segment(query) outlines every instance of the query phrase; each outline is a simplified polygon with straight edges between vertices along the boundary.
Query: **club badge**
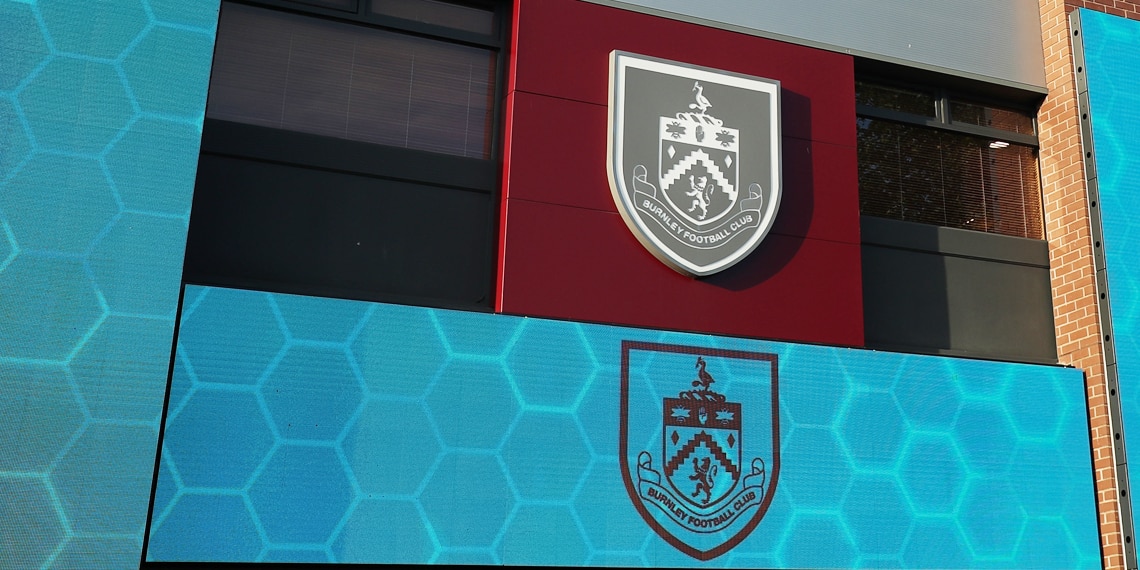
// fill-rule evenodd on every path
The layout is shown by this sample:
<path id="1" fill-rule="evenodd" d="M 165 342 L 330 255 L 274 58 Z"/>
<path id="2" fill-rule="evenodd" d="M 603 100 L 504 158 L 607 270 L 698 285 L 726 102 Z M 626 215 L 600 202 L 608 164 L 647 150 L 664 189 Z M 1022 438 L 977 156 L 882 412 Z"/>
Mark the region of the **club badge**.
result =
<path id="1" fill-rule="evenodd" d="M 780 86 L 776 81 L 614 51 L 611 56 L 608 163 L 611 190 L 618 209 L 631 231 L 653 255 L 679 272 L 696 276 L 710 275 L 732 266 L 753 251 L 771 228 L 780 200 Z"/>
<path id="2" fill-rule="evenodd" d="M 620 462 L 627 490 L 639 514 L 665 541 L 694 558 L 708 560 L 725 553 L 741 542 L 759 523 L 770 504 L 779 471 L 779 425 L 776 354 L 623 341 L 622 356 Z"/>

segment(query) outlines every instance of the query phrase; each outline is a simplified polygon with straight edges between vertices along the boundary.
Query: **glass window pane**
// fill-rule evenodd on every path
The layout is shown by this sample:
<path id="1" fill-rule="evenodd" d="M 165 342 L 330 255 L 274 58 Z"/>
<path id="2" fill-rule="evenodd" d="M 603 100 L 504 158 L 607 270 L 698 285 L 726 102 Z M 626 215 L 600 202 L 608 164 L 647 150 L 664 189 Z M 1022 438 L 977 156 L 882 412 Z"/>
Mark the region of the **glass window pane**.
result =
<path id="1" fill-rule="evenodd" d="M 492 10 L 437 0 L 373 0 L 371 10 L 373 14 L 388 16 L 435 25 L 489 35 L 495 34 L 495 18 Z"/>
<path id="2" fill-rule="evenodd" d="M 905 126 L 899 127 L 900 168 L 900 191 L 903 208 L 901 220 L 940 225 L 945 225 L 945 198 L 943 172 L 938 143 L 938 134 L 933 131 Z"/>
<path id="3" fill-rule="evenodd" d="M 856 81 L 856 104 L 920 115 L 934 118 L 936 109 L 935 100 L 932 94 L 920 91 L 872 84 L 866 82 Z"/>
<path id="4" fill-rule="evenodd" d="M 942 133 L 940 137 L 941 157 L 945 187 L 947 189 L 945 226 L 980 231 L 990 231 L 989 223 L 992 207 L 992 197 L 987 193 L 990 183 L 985 176 L 985 139 L 949 133 Z"/>
<path id="5" fill-rule="evenodd" d="M 213 118 L 388 145 L 477 158 L 490 158 L 496 56 L 491 50 L 344 23 L 227 3 L 220 20 L 214 69 L 206 115 Z"/>
<path id="6" fill-rule="evenodd" d="M 857 121 L 858 173 L 861 214 L 901 220 L 902 208 L 900 182 L 900 156 L 898 126 L 889 122 L 859 117 Z"/>
<path id="7" fill-rule="evenodd" d="M 954 101 L 950 101 L 951 121 L 991 127 L 1021 134 L 1034 135 L 1033 118 L 1025 113 L 976 104 Z"/>
<path id="8" fill-rule="evenodd" d="M 857 120 L 860 211 L 864 215 L 1043 240 L 1043 222 L 1036 150 L 1032 147 L 1003 143 L 979 137 L 861 117 Z"/>
<path id="9" fill-rule="evenodd" d="M 1044 240 L 1043 219 L 1039 181 L 1037 152 L 1034 148 L 1018 145 L 1011 145 L 1007 147 L 986 148 L 987 157 L 986 174 L 994 204 L 990 232 Z"/>

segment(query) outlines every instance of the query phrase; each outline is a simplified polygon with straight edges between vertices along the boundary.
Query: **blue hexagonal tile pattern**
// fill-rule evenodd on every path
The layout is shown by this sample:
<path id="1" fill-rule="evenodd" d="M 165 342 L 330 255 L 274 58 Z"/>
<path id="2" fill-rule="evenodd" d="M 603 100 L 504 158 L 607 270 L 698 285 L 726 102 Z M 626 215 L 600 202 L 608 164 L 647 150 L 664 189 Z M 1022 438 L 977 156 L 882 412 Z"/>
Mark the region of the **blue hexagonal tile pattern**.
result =
<path id="1" fill-rule="evenodd" d="M 400 495 L 413 496 L 437 460 L 441 447 L 429 417 L 419 402 L 403 400 L 389 400 L 376 398 L 369 401 L 349 430 L 341 446 L 353 475 L 362 493 L 367 498 Z"/>
<path id="2" fill-rule="evenodd" d="M 0 381 L 0 418 L 4 418 L 5 428 L 0 433 L 0 471 L 41 471 L 47 469 L 85 422 L 85 414 L 81 405 L 72 389 L 65 366 L 24 363 L 11 363 L 3 366 Z"/>
<path id="3" fill-rule="evenodd" d="M 137 533 L 144 525 L 153 469 L 153 452 L 156 435 L 153 427 L 142 425 L 93 424 L 89 427 L 63 455 L 53 469 L 50 478 L 72 531 L 84 533 L 125 534 Z"/>
<path id="4" fill-rule="evenodd" d="M 1026 514 L 1010 482 L 1004 481 L 996 484 L 973 479 L 962 497 L 960 525 L 973 553 L 980 558 L 1010 563 L 1026 518 Z"/>
<path id="5" fill-rule="evenodd" d="M 133 101 L 126 89 L 121 76 L 113 64 L 60 55 L 47 61 L 21 90 L 17 97 L 37 144 L 45 150 L 72 153 L 98 154 L 104 151 L 128 125 L 134 115 Z"/>
<path id="6" fill-rule="evenodd" d="M 349 301 L 337 300 L 313 297 L 293 296 L 275 297 L 276 306 L 282 316 L 288 330 L 293 338 L 342 343 L 350 336 L 359 325 L 367 309 L 366 305 Z"/>
<path id="7" fill-rule="evenodd" d="M 444 549 L 484 549 L 488 552 L 498 540 L 515 503 L 514 493 L 500 463 L 494 455 L 482 453 L 456 452 L 444 456 L 436 469 L 431 473 L 420 498 L 428 523 Z M 480 490 L 476 492 L 465 483 L 471 480 L 480 480 Z"/>
<path id="8" fill-rule="evenodd" d="M 331 447 L 287 444 L 277 448 L 257 475 L 248 492 L 249 499 L 260 525 L 269 541 L 274 544 L 291 543 L 325 543 L 332 537 L 353 501 L 353 492 L 343 465 Z"/>
<path id="9" fill-rule="evenodd" d="M 0 354 L 6 357 L 64 362 L 106 315 L 80 261 L 52 256 L 20 254 L 0 274 L 0 300 L 5 310 L 5 326 L 0 327 Z"/>
<path id="10" fill-rule="evenodd" d="M 853 541 L 842 522 L 837 516 L 828 514 L 805 514 L 794 516 L 780 550 L 780 558 L 786 564 L 794 568 L 841 568 L 854 566 L 857 554 Z"/>
<path id="11" fill-rule="evenodd" d="M 968 544 L 959 527 L 953 519 L 945 517 L 919 517 L 913 523 L 901 557 L 904 568 L 965 568 L 977 565 L 970 552 Z M 1093 566 L 1086 561 L 1087 568 Z"/>
<path id="12" fill-rule="evenodd" d="M 203 10 L 201 5 L 197 5 L 180 0 L 147 0 L 148 4 L 156 21 L 161 24 L 172 24 L 188 26 L 204 29 L 210 29 L 217 25 L 217 14 L 216 5 L 214 10 Z"/>
<path id="13" fill-rule="evenodd" d="M 590 456 L 574 418 L 568 414 L 532 412 L 524 414 L 512 429 L 501 454 L 515 487 L 523 498 L 549 500 L 568 499 L 577 486 L 590 461 Z M 561 465 L 567 469 L 551 470 L 550 465 Z"/>
<path id="14" fill-rule="evenodd" d="M 274 444 L 274 437 L 262 412 L 255 394 L 247 392 L 235 392 L 203 387 L 195 392 L 185 405 L 169 417 L 166 437 L 183 443 L 171 447 L 167 459 L 176 465 L 183 486 L 211 488 L 224 487 L 244 487 Z M 228 447 L 217 447 L 216 442 L 220 439 L 239 438 L 241 443 Z"/>
<path id="15" fill-rule="evenodd" d="M 130 314 L 162 316 L 169 322 L 177 302 L 177 294 L 181 278 L 180 266 L 164 262 L 171 253 L 185 249 L 185 222 L 179 219 L 128 212 L 117 219 L 95 243 L 88 257 L 88 265 L 94 281 L 111 311 Z M 132 252 L 129 258 L 120 254 L 125 251 Z"/>
<path id="16" fill-rule="evenodd" d="M 0 182 L 4 179 L 26 159 L 30 153 L 32 146 L 20 115 L 14 104 L 8 99 L 0 97 L 0 150 Z"/>
<path id="17" fill-rule="evenodd" d="M 251 302 L 249 295 L 218 288 L 198 298 L 183 317 L 182 331 L 179 336 L 179 352 L 184 352 L 188 359 L 195 362 L 194 368 L 198 381 L 214 383 L 255 385 L 260 382 L 263 374 L 268 372 L 270 364 L 278 359 L 285 345 L 286 339 L 275 311 L 267 296 L 258 296 Z M 212 355 L 223 355 L 231 352 L 242 354 L 239 360 L 222 359 Z M 215 323 L 225 321 L 225 326 L 198 326 L 197 322 Z"/>
<path id="18" fill-rule="evenodd" d="M 842 512 L 846 528 L 850 530 L 858 552 L 865 556 L 897 557 L 901 551 L 909 529 L 909 521 L 913 516 L 913 512 L 907 503 L 897 480 L 891 475 L 871 476 L 861 474 L 852 479 L 851 490 L 842 505 Z"/>
<path id="19" fill-rule="evenodd" d="M 515 419 L 518 408 L 517 400 L 504 368 L 498 363 L 459 357 L 448 362 L 427 397 L 426 402 L 442 439 L 446 445 L 463 448 L 497 448 Z M 480 425 L 480 430 L 471 428 Z"/>
<path id="20" fill-rule="evenodd" d="M 184 119 L 200 119 L 204 111 L 206 92 L 193 90 L 172 90 L 167 87 L 172 83 L 187 82 L 204 85 L 208 82 L 213 48 L 213 31 L 159 26 L 153 28 L 128 50 L 121 64 L 132 93 L 138 106 L 144 111 L 166 116 L 174 116 Z M 169 54 L 161 60 L 153 57 L 156 52 Z"/>
<path id="21" fill-rule="evenodd" d="M 607 557 L 617 553 L 639 552 L 652 533 L 651 529 L 644 525 L 635 509 L 616 509 L 606 517 L 592 516 L 599 505 L 621 504 L 629 499 L 625 489 L 613 484 L 623 476 L 616 460 L 597 460 L 588 472 L 582 475 L 582 483 L 576 493 L 574 506 L 588 543 L 595 556 L 600 555 Z"/>
<path id="22" fill-rule="evenodd" d="M 595 366 L 594 362 L 579 331 L 558 323 L 535 320 L 525 321 L 524 329 L 506 360 L 526 404 L 565 407 L 573 406 L 578 400 Z M 552 366 L 542 347 L 560 346 L 558 366 Z"/>
<path id="23" fill-rule="evenodd" d="M 424 394 L 446 361 L 447 351 L 429 314 L 410 308 L 392 308 L 394 310 L 371 314 L 365 320 L 352 345 L 352 350 L 362 374 L 370 390 L 376 393 L 418 397 Z M 391 325 L 394 321 L 409 324 L 403 329 Z"/>
<path id="24" fill-rule="evenodd" d="M 70 366 L 78 390 L 93 418 L 131 420 L 154 422 L 160 413 L 164 389 L 162 378 L 168 368 L 169 336 L 173 334 L 172 323 L 163 319 L 142 318 L 112 315 L 88 338 L 73 358 Z"/>
<path id="25" fill-rule="evenodd" d="M 201 560 L 234 559 L 252 559 L 262 551 L 263 546 L 248 505 L 240 495 L 183 494 L 176 502 L 165 523 L 153 533 L 150 552 L 155 555 L 170 559 L 197 559 Z"/>
<path id="26" fill-rule="evenodd" d="M 1090 10 L 1080 9 L 1081 34 L 1074 37 L 1074 49 L 1084 53 L 1092 138 L 1085 150 L 1094 156 L 1097 187 L 1102 207 L 1092 209 L 1093 215 L 1100 217 L 1112 332 L 1107 343 L 1115 352 L 1126 447 L 1134 450 L 1140 448 L 1136 438 L 1140 428 L 1140 353 L 1140 256 L 1140 232 L 1136 232 L 1134 212 L 1140 205 L 1140 196 L 1135 191 L 1134 181 L 1140 177 L 1140 161 L 1136 160 L 1135 149 L 1140 143 L 1140 117 L 1135 113 L 1140 104 L 1140 22 Z M 1019 429 L 1046 429 L 1050 426 L 1036 424 L 1028 414 L 1020 414 L 1017 425 Z M 1129 485 L 1134 491 L 1140 484 L 1140 469 L 1129 469 Z"/>
<path id="27" fill-rule="evenodd" d="M 71 536 L 51 564 L 55 568 L 128 568 L 138 565 L 140 543 L 136 537 Z"/>
<path id="28" fill-rule="evenodd" d="M 60 540 L 66 537 L 65 529 L 57 511 L 54 507 L 50 488 L 42 479 L 33 477 L 0 477 L 0 497 L 4 497 L 4 501 L 0 501 L 0 518 L 4 523 L 2 534 L 4 547 L 0 560 L 7 568 L 37 568 L 51 560 L 51 554 Z"/>
<path id="29" fill-rule="evenodd" d="M 866 468 L 886 467 L 895 463 L 900 455 L 902 443 L 905 439 L 906 426 L 892 394 L 869 392 L 854 394 L 842 418 L 838 431 L 840 438 L 855 465 Z"/>
<path id="30" fill-rule="evenodd" d="M 154 192 L 155 186 L 176 185 L 195 176 L 201 131 L 191 124 L 167 119 L 143 118 L 134 123 L 106 154 L 104 160 L 108 172 L 125 209 L 183 217 L 189 213 L 191 196 L 185 193 L 170 193 Z"/>
<path id="31" fill-rule="evenodd" d="M 349 561 L 387 560 L 394 563 L 413 563 L 429 560 L 438 547 L 414 500 L 363 500 L 354 509 L 341 530 L 332 548 L 337 554 L 337 559 Z M 386 528 L 384 533 L 375 533 L 376 528 Z"/>
<path id="32" fill-rule="evenodd" d="M 204 105 L 218 0 L 183 0 L 155 11 L 148 0 L 84 2 L 73 0 L 0 0 L 0 414 L 6 423 L 0 445 L 0 568 L 120 568 L 138 565 L 152 482 L 157 437 L 178 304 L 183 255 Z M 151 111 L 175 106 L 152 104 L 157 85 L 167 100 L 177 102 L 178 116 Z M 182 482 L 169 467 L 160 478 Z M 167 65 L 195 57 L 195 65 Z M 175 495 L 160 495 L 168 505 Z"/>
<path id="33" fill-rule="evenodd" d="M 149 23 L 145 8 L 141 2 L 94 2 L 83 18 L 76 18 L 74 3 L 67 0 L 39 0 L 37 4 L 47 31 L 59 52 L 81 54 L 95 58 L 110 59 L 117 58 L 143 30 Z"/>
<path id="34" fill-rule="evenodd" d="M 37 154 L 6 184 L 4 193 L 0 195 L 0 208 L 6 212 L 11 230 L 23 249 L 82 254 L 119 211 L 113 193 L 98 161 L 53 154 Z M 35 203 L 54 204 L 50 218 L 42 209 L 26 207 Z"/>
<path id="35" fill-rule="evenodd" d="M 361 387 L 343 348 L 332 348 L 298 345 L 292 345 L 276 365 L 261 388 L 261 394 L 279 436 L 285 439 L 314 440 L 334 440 L 339 438 L 361 401 Z"/>
<path id="36" fill-rule="evenodd" d="M 564 507 L 540 505 L 529 505 L 520 508 L 511 519 L 499 547 L 501 562 L 506 565 L 566 565 L 577 566 L 586 563 L 589 552 L 572 512 Z M 558 549 L 551 548 L 548 542 L 532 540 L 535 535 L 560 537 Z"/>
<path id="37" fill-rule="evenodd" d="M 944 435 L 912 432 L 905 446 L 900 463 L 899 474 L 910 501 L 916 511 L 928 514 L 950 514 L 954 512 L 969 475 L 969 466 L 958 451 L 953 438 Z"/>
<path id="38" fill-rule="evenodd" d="M 25 4 L 14 2 L 0 3 L 0 91 L 10 90 L 27 79 L 42 61 L 51 53 L 38 24 L 34 7 Z"/>
<path id="39" fill-rule="evenodd" d="M 850 350 L 367 303 L 319 299 L 188 286 L 172 393 L 185 394 L 169 421 L 159 485 L 149 560 L 203 560 L 178 538 L 203 524 L 201 510 L 178 507 L 189 497 L 214 496 L 238 535 L 226 539 L 251 546 L 226 559 L 236 561 L 692 566 L 703 563 L 678 545 L 682 521 L 705 527 L 713 565 L 781 567 L 1096 567 L 1100 557 L 1080 372 L 1063 368 Z M 997 378 L 1024 391 L 1039 385 L 1055 395 L 1032 425 L 1019 420 L 1012 389 L 992 390 L 983 379 Z M 237 348 L 192 351 L 186 338 L 210 338 L 217 330 L 252 319 L 262 321 Z M 732 501 L 702 503 L 698 479 L 710 485 L 710 498 L 721 479 L 738 492 Z M 328 434 L 299 436 L 280 417 L 332 425 Z M 204 382 L 193 373 L 223 363 L 240 372 L 225 382 Z M 670 404 L 622 401 L 623 369 L 629 380 L 629 397 L 675 398 Z M 717 460 L 719 475 L 702 475 L 690 454 Z M 542 381 L 535 372 L 544 365 L 554 379 L 573 373 L 569 388 Z M 234 413 L 255 424 L 197 426 Z M 768 421 L 730 430 L 735 413 Z M 750 394 L 737 412 L 716 395 Z M 289 405 L 274 401 L 281 389 L 305 392 Z M 685 447 L 681 417 L 698 420 Z M 713 514 L 703 519 L 687 518 L 705 503 Z M 224 310 L 208 310 L 210 297 L 225 299 Z M 235 476 L 209 479 L 212 465 Z M 1035 545 L 1047 546 L 1056 559 L 1036 555 Z M 640 353 L 622 352 L 622 341 L 631 341 Z M 951 409 L 925 410 L 933 402 Z M 779 447 L 756 446 L 767 438 Z"/>

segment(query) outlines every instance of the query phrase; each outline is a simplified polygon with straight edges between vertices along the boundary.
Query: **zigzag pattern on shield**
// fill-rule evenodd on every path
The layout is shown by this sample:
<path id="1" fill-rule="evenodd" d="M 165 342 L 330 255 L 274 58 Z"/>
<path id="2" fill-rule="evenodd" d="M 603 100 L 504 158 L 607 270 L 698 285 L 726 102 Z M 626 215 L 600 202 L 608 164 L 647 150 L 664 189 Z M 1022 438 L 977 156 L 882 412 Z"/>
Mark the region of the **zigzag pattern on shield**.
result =
<path id="1" fill-rule="evenodd" d="M 697 513 L 716 508 L 721 500 L 730 495 L 740 479 L 742 459 L 741 448 L 741 407 L 740 403 L 721 401 L 706 401 L 677 398 L 663 398 L 664 421 L 663 444 L 664 474 L 676 496 L 691 505 Z"/>
<path id="2" fill-rule="evenodd" d="M 738 172 L 739 130 L 723 126 L 721 119 L 699 113 L 677 113 L 675 118 L 659 117 L 659 181 L 666 201 L 679 216 L 698 227 L 713 223 L 731 212 L 738 199 Z"/>

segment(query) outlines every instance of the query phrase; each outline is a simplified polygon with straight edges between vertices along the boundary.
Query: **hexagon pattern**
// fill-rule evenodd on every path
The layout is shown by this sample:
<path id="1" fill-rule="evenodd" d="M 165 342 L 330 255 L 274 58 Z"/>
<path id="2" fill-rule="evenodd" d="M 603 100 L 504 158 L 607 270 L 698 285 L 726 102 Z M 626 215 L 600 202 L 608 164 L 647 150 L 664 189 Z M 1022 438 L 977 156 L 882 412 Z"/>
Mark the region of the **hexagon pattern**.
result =
<path id="1" fill-rule="evenodd" d="M 1098 190 L 1102 206 L 1093 210 L 1094 216 L 1099 214 L 1103 233 L 1103 247 L 1113 338 L 1106 339 L 1115 352 L 1126 448 L 1140 449 L 1136 439 L 1140 422 L 1140 262 L 1140 232 L 1136 231 L 1133 213 L 1140 205 L 1140 196 L 1135 191 L 1135 182 L 1140 176 L 1140 160 L 1136 159 L 1135 150 L 1140 143 L 1140 118 L 1135 111 L 1140 105 L 1140 22 L 1082 8 L 1080 13 L 1082 32 L 1074 41 L 1076 50 L 1083 43 L 1093 144 L 1084 150 L 1094 153 Z M 1027 414 L 1016 426 L 1022 430 L 1048 430 L 1051 426 L 1038 424 Z M 1140 469 L 1129 469 L 1129 487 L 1134 490 L 1140 485 Z"/>
<path id="2" fill-rule="evenodd" d="M 616 421 L 614 336 L 755 348 L 757 342 L 548 322 L 357 303 L 304 300 L 268 294 L 199 289 L 186 292 L 178 357 L 149 549 L 151 559 L 602 564 L 690 564 L 638 518 L 621 484 L 615 437 L 603 437 Z M 0 436 L 0 568 L 133 566 L 141 549 L 168 354 L 154 348 L 170 342 L 218 0 L 23 1 L 0 0 L 0 314 L 17 316 L 0 327 L 0 410 L 14 427 Z M 781 382 L 787 402 L 784 474 L 820 480 L 777 490 L 770 510 L 752 536 L 721 561 L 736 565 L 1091 567 L 1100 563 L 1080 371 L 759 342 L 782 357 Z M 1102 189 L 1120 188 L 1109 200 L 1127 200 L 1136 161 L 1110 163 L 1103 149 L 1136 147 L 1101 139 L 1136 137 L 1132 125 L 1113 133 L 1114 109 L 1092 91 Z M 1106 219 L 1112 278 L 1120 299 L 1140 299 L 1140 279 L 1130 272 L 1127 220 Z M 323 417 L 275 392 L 303 390 L 305 377 L 332 383 L 332 395 L 317 395 Z M 567 364 L 546 376 L 536 351 L 552 349 L 545 337 L 568 342 Z M 1127 73 L 1121 55 L 1140 51 L 1116 49 L 1113 65 L 1089 63 L 1090 69 Z M 1140 389 L 1128 388 L 1126 418 L 1140 417 Z M 486 409 L 468 409 L 454 390 L 471 389 Z M 1027 387 L 1041 388 L 1049 407 L 1028 406 Z M 1120 339 L 1133 339 L 1134 319 L 1113 321 Z M 227 419 L 211 433 L 194 428 L 211 418 Z M 1140 362 L 1124 350 L 1118 346 L 1121 369 Z M 796 489 L 819 489 L 828 500 L 811 499 Z M 1140 308 L 1114 306 L 1115 315 L 1136 315 Z M 459 380 L 466 371 L 478 374 L 472 386 Z M 236 328 L 233 344 L 215 335 Z M 303 434 L 289 430 L 291 418 L 303 423 Z M 927 468 L 918 453 L 940 457 Z M 1104 77 L 1105 86 L 1136 78 Z M 561 549 L 540 548 L 547 536 Z M 879 411 L 888 421 L 864 423 Z"/>
<path id="3" fill-rule="evenodd" d="M 619 366 L 613 356 L 623 339 L 777 353 L 780 369 L 781 449 L 779 480 L 769 509 L 751 536 L 712 564 L 780 567 L 1096 567 L 1100 562 L 1088 442 L 1082 412 L 1083 377 L 1078 370 L 777 343 L 235 290 L 188 286 L 184 308 L 173 394 L 183 394 L 169 416 L 148 558 L 166 561 L 214 559 L 181 537 L 219 533 L 218 519 L 227 525 L 218 550 L 234 561 L 692 566 L 700 563 L 663 541 L 637 513 L 625 487 L 618 450 Z M 1049 391 L 1051 406 L 1027 423 L 1021 398 L 1039 388 Z M 206 350 L 192 348 L 240 322 L 242 342 Z M 192 371 L 217 369 L 224 361 L 232 374 L 224 382 Z M 650 378 L 657 360 L 647 356 L 630 377 Z M 1018 390 L 993 389 L 985 379 L 999 379 Z M 662 408 L 631 412 L 659 419 Z M 731 384 L 733 375 L 711 370 Z"/>
<path id="4" fill-rule="evenodd" d="M 219 0 L 125 0 L 86 2 L 78 0 L 0 0 L 0 415 L 4 422 L 0 445 L 0 568 L 126 568 L 138 565 L 151 488 L 154 459 L 178 303 L 185 240 Z M 234 511 L 232 500 L 203 495 L 200 504 L 182 500 L 176 513 Z M 212 550 L 242 556 L 245 551 L 216 542 Z M 246 527 L 254 528 L 246 508 Z M 186 480 L 197 481 L 191 467 Z M 266 426 L 264 441 L 273 442 Z"/>

